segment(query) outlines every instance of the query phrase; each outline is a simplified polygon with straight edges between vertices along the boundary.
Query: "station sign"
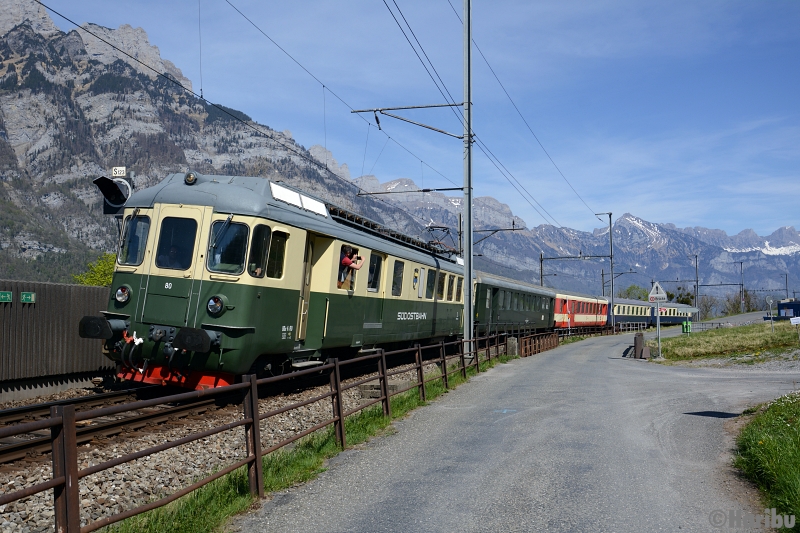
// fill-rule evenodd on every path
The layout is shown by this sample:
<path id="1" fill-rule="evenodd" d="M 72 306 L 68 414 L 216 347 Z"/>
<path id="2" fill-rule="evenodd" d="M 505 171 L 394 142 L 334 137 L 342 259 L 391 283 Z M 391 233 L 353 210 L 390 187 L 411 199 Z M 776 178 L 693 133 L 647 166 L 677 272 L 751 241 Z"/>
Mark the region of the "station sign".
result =
<path id="1" fill-rule="evenodd" d="M 32 304 L 36 302 L 36 293 L 32 292 L 21 292 L 20 295 L 20 302 L 23 303 L 27 303 Z"/>
<path id="2" fill-rule="evenodd" d="M 9 303 L 13 302 L 13 292 L 11 291 L 0 291 L 0 303 Z"/>
<path id="3" fill-rule="evenodd" d="M 117 166 L 119 167 L 113 167 L 112 170 L 112 177 L 126 177 L 126 167 L 122 166 Z"/>

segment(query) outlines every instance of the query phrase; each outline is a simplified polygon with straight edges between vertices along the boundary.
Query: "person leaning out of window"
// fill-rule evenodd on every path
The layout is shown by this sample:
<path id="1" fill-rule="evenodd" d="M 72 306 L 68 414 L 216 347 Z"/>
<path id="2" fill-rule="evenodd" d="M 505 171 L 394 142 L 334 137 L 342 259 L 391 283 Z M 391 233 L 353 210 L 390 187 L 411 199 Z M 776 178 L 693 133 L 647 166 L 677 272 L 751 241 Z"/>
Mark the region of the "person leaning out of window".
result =
<path id="1" fill-rule="evenodd" d="M 337 281 L 337 287 L 341 288 L 349 275 L 355 270 L 359 270 L 364 264 L 362 256 L 354 256 L 354 252 L 351 246 L 345 245 L 342 249 L 342 253 L 339 268 L 339 273 Z"/>

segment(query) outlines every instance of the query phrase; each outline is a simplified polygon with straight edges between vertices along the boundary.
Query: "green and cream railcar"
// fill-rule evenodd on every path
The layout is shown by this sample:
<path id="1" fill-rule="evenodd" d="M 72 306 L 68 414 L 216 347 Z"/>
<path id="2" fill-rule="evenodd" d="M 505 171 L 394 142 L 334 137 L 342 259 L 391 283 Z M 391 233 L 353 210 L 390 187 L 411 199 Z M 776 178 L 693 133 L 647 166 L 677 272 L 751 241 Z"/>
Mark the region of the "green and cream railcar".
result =
<path id="1" fill-rule="evenodd" d="M 463 266 L 432 247 L 275 182 L 255 177 L 207 176 L 191 173 L 171 175 L 159 184 L 134 194 L 126 203 L 119 249 L 108 308 L 103 317 L 84 317 L 80 325 L 81 336 L 105 339 L 104 353 L 117 363 L 119 377 L 146 382 L 202 388 L 231 384 L 237 375 L 249 372 L 267 374 L 322 364 L 327 358 L 351 356 L 363 348 L 407 346 L 415 342 L 456 337 L 463 325 Z M 340 267 L 344 246 L 351 246 L 364 261 L 360 271 Z"/>

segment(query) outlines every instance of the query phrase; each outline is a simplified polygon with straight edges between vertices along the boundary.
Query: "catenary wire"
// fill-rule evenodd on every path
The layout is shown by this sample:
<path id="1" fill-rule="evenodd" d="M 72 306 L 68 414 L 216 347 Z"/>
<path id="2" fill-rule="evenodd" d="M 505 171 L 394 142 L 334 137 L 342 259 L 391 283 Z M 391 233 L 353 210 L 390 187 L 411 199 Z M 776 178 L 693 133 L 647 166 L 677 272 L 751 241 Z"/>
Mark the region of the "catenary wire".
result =
<path id="1" fill-rule="evenodd" d="M 409 44 L 444 99 L 449 103 L 455 103 L 455 100 L 442 79 L 433 65 L 403 13 L 395 0 L 392 1 L 398 12 L 405 23 L 421 51 L 430 65 L 430 71 L 422 59 L 397 18 L 385 0 L 383 0 L 384 4 L 387 8 Z M 481 143 L 486 149 L 481 148 L 481 150 L 510 184 L 514 187 L 542 218 L 545 222 L 549 223 L 548 219 L 535 207 L 531 203 L 519 189 L 523 189 L 528 196 L 543 210 L 558 227 L 563 227 L 558 222 L 513 175 L 506 169 L 506 173 L 500 170 L 499 165 L 506 168 L 483 141 L 479 139 L 472 129 L 471 132 L 475 138 L 480 148 Z M 451 111 L 455 114 L 463 126 L 464 119 L 462 110 L 451 107 Z M 514 185 L 509 177 L 510 175 L 519 186 Z M 432 69 L 436 75 L 438 82 L 431 73 Z M 497 161 L 492 161 L 492 158 Z"/>
<path id="2" fill-rule="evenodd" d="M 594 216 L 596 210 L 593 210 L 581 196 L 566 177 L 540 141 L 525 118 L 499 78 L 495 71 L 478 45 L 473 38 L 472 42 L 485 62 L 503 91 L 522 120 L 543 151 L 562 178 L 568 185 L 575 194 Z M 463 24 L 463 20 L 452 4 L 451 0 L 447 1 L 459 21 Z"/>
<path id="3" fill-rule="evenodd" d="M 230 112 L 222 106 L 209 102 L 192 90 L 186 87 L 176 79 L 161 72 L 124 51 L 95 33 L 81 26 L 71 19 L 39 0 L 34 0 L 39 4 L 57 15 L 76 27 L 91 35 L 152 72 L 157 76 L 169 81 L 186 92 L 202 100 L 228 116 L 233 120 L 265 136 L 288 151 L 316 167 L 327 172 L 332 176 L 341 179 L 338 175 L 330 170 L 320 162 L 276 138 L 270 131 L 259 128 L 243 120 Z M 373 198 L 402 212 L 414 220 L 425 221 L 422 217 L 410 213 L 401 207 L 382 198 Z M 367 192 L 350 180 L 341 180 L 361 192 Z M 387 134 L 387 138 L 394 141 L 399 146 L 403 146 Z"/>

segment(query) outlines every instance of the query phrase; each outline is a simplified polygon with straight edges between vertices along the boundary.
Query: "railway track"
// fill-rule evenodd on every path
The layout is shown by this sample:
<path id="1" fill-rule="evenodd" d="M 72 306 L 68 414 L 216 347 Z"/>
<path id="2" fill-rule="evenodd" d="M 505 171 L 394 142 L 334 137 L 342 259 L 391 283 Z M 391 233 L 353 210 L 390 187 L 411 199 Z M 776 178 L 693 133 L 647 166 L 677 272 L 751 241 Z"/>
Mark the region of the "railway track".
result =
<path id="1" fill-rule="evenodd" d="M 97 439 L 109 437 L 163 423 L 187 418 L 223 408 L 228 404 L 226 399 L 202 399 L 177 405 L 165 405 L 135 411 L 112 417 L 99 417 L 79 424 L 76 436 L 78 445 L 85 444 Z M 14 408 L 0 411 L 0 427 L 49 417 L 51 407 L 62 405 L 75 405 L 78 411 L 90 410 L 95 408 L 174 394 L 174 390 L 156 385 L 106 393 Z M 0 464 L 10 463 L 27 458 L 32 459 L 51 451 L 51 439 L 49 430 L 43 430 L 0 440 Z M 311 375 L 286 382 L 268 391 L 259 392 L 264 401 L 270 396 L 282 396 L 328 383 L 328 377 Z M 374 364 L 361 363 L 349 366 L 342 374 L 342 380 L 353 379 L 375 372 Z M 390 368 L 407 365 L 408 361 L 400 358 L 389 364 Z"/>
<path id="2" fill-rule="evenodd" d="M 203 413 L 209 410 L 219 408 L 216 400 L 203 399 L 178 405 L 163 406 L 136 411 L 115 417 L 100 417 L 81 424 L 77 429 L 77 444 L 84 444 L 98 438 L 115 436 L 125 431 L 133 431 L 148 426 Z M 76 399 L 71 399 L 26 406 L 0 411 L 0 426 L 48 417 L 52 406 L 74 404 L 81 411 L 133 401 L 143 396 L 151 398 L 168 395 L 173 393 L 157 386 L 105 393 Z M 49 452 L 51 448 L 50 431 L 36 431 L 30 433 L 0 440 L 0 464 L 7 463 Z"/>

